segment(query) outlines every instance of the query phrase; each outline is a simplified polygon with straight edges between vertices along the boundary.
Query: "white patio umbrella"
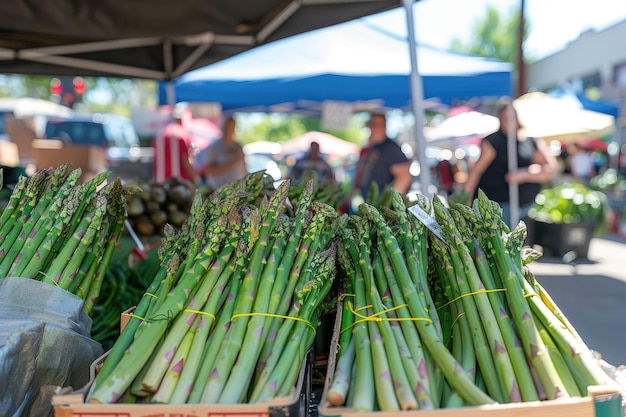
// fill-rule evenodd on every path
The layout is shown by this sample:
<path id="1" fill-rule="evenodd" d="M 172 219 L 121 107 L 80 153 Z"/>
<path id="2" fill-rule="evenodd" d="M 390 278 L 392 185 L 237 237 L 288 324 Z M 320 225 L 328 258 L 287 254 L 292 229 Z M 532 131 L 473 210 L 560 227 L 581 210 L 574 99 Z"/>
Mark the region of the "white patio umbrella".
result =
<path id="1" fill-rule="evenodd" d="M 527 136 L 546 139 L 556 139 L 564 141 L 573 141 L 591 134 L 600 135 L 611 132 L 615 125 L 615 118 L 610 115 L 584 109 L 578 101 L 565 98 L 557 98 L 541 92 L 530 92 L 513 101 L 513 105 L 517 111 L 520 122 Z"/>
<path id="2" fill-rule="evenodd" d="M 437 125 L 424 128 L 424 135 L 427 141 L 433 144 L 447 144 L 452 146 L 458 142 L 471 137 L 483 137 L 496 131 L 499 127 L 499 121 L 497 117 L 474 110 L 468 109 L 468 111 L 463 111 L 447 117 Z"/>

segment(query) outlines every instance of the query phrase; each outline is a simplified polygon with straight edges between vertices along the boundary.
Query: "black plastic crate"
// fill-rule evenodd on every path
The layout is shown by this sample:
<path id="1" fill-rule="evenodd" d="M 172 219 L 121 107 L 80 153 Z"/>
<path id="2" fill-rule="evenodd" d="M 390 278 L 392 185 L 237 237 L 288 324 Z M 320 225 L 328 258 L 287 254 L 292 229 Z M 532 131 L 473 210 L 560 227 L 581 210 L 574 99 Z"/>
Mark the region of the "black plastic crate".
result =
<path id="1" fill-rule="evenodd" d="M 533 243 L 542 247 L 545 255 L 559 257 L 571 252 L 575 253 L 576 257 L 581 258 L 587 258 L 590 244 L 596 224 L 591 222 L 581 223 L 553 223 L 532 219 L 533 237 Z"/>

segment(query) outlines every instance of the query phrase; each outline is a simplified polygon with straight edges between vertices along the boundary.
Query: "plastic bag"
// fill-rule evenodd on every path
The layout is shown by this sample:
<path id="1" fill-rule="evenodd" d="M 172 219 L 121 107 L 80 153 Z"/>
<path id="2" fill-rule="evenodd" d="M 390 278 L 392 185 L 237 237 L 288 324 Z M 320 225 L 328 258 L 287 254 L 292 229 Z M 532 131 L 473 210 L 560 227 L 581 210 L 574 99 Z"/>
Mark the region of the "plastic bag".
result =
<path id="1" fill-rule="evenodd" d="M 17 396 L 0 402 L 0 415 L 53 416 L 54 412 L 51 403 L 51 398 L 57 387 L 81 387 L 89 381 L 89 365 L 103 353 L 102 346 L 90 338 L 91 318 L 85 313 L 83 301 L 74 295 L 50 284 L 23 278 L 2 278 L 0 282 L 0 335 L 7 336 L 0 343 L 4 343 L 0 348 L 11 361 L 0 367 L 0 381 L 7 381 L 20 386 L 19 390 L 11 390 L 10 395 Z M 34 336 L 35 329 L 39 329 L 39 344 Z M 18 343 L 22 349 L 17 350 Z"/>

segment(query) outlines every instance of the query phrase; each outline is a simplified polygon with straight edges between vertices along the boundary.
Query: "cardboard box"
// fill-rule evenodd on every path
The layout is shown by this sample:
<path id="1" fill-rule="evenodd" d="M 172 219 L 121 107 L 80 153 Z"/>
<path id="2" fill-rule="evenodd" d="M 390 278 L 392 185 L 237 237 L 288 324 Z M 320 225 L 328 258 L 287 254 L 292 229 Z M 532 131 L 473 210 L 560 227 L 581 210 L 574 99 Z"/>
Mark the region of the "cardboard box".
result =
<path id="1" fill-rule="evenodd" d="M 0 141 L 0 165 L 11 167 L 18 167 L 20 164 L 20 160 L 18 148 L 17 144 L 12 142 L 6 141 Z"/>
<path id="2" fill-rule="evenodd" d="M 10 116 L 5 116 L 6 127 L 6 131 L 11 141 L 17 145 L 20 162 L 25 165 L 32 162 L 32 141 L 37 138 L 37 135 L 35 125 L 36 123 L 34 117 L 20 118 L 19 119 L 9 115 Z"/>
<path id="3" fill-rule="evenodd" d="M 338 407 L 329 405 L 327 399 L 327 392 L 331 384 L 336 364 L 339 336 L 341 329 L 341 316 L 342 308 L 340 304 L 337 309 L 337 314 L 326 376 L 326 380 L 318 409 L 318 416 L 323 417 L 561 417 L 623 417 L 623 412 L 620 393 L 613 387 L 596 386 L 598 387 L 589 387 L 589 396 L 555 400 L 464 407 L 441 409 L 430 411 L 372 412 L 358 412 L 346 407 Z"/>
<path id="4" fill-rule="evenodd" d="M 51 167 L 55 168 L 65 163 L 71 163 L 73 168 L 81 168 L 82 172 L 79 182 L 84 182 L 105 171 L 107 167 L 107 156 L 105 148 L 93 145 L 83 144 L 68 144 L 60 140 L 50 139 L 35 139 L 32 143 L 32 152 L 34 164 L 37 170 Z"/>
<path id="5" fill-rule="evenodd" d="M 105 404 L 107 405 L 85 403 L 85 399 L 101 367 L 109 352 L 107 352 L 93 362 L 90 368 L 90 381 L 85 387 L 73 392 L 69 389 L 62 390 L 52 398 L 52 403 L 55 413 L 55 417 L 83 417 L 87 416 L 100 417 L 198 417 L 202 416 L 209 417 L 307 417 L 311 395 L 311 380 L 312 364 L 311 351 L 309 351 L 302 365 L 297 383 L 289 397 L 276 398 L 270 401 L 257 404 L 226 404 L 222 405 L 206 404 Z M 121 314 L 120 331 L 122 331 L 136 308 L 132 307 Z"/>

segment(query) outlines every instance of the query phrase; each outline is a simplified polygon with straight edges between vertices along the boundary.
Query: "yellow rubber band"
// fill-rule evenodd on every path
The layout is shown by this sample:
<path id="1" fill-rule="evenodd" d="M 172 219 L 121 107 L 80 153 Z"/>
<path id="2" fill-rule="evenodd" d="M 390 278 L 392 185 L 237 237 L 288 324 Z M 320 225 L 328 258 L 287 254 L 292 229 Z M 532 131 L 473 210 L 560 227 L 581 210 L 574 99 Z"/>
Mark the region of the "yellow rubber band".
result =
<path id="1" fill-rule="evenodd" d="M 210 317 L 214 320 L 216 320 L 216 316 L 214 314 L 198 310 L 188 309 L 186 309 L 182 311 L 192 313 L 209 316 Z"/>
<path id="2" fill-rule="evenodd" d="M 354 309 L 351 303 L 348 303 L 348 307 L 353 314 L 361 319 L 355 321 L 349 326 L 341 330 L 340 333 L 342 333 L 350 329 L 358 324 L 369 321 L 381 322 L 384 321 L 426 321 L 432 324 L 432 320 L 428 318 L 400 317 L 393 318 L 385 317 L 379 317 L 380 315 L 400 309 L 409 306 L 406 304 L 404 304 L 387 309 L 369 316 L 365 316 L 361 314 L 359 314 L 357 310 L 362 310 L 367 308 L 371 308 L 372 306 L 361 307 L 358 309 Z"/>
<path id="3" fill-rule="evenodd" d="M 142 321 L 144 321 L 144 318 L 139 316 L 132 313 L 122 313 L 122 315 L 127 316 L 138 319 Z"/>
<path id="4" fill-rule="evenodd" d="M 363 318 L 367 318 L 367 316 L 360 315 L 358 312 L 359 311 L 374 307 L 372 305 L 368 305 L 361 307 L 357 309 L 353 309 L 351 306 L 353 305 L 350 303 L 348 303 L 348 305 L 352 313 L 356 315 L 355 316 Z"/>
<path id="5" fill-rule="evenodd" d="M 81 296 L 80 298 L 84 300 L 85 300 L 86 295 L 84 290 L 83 288 L 79 286 L 77 289 L 80 290 Z"/>
<path id="6" fill-rule="evenodd" d="M 490 290 L 482 289 L 484 290 L 480 290 L 473 292 L 463 294 L 444 304 L 436 308 L 438 310 L 447 306 L 463 298 L 463 297 L 481 294 L 485 293 L 500 292 L 506 291 L 506 289 L 496 289 Z"/>
<path id="7" fill-rule="evenodd" d="M 312 330 L 314 335 L 316 334 L 316 330 L 314 326 L 308 321 L 302 318 L 289 316 L 279 315 L 268 313 L 244 313 L 240 314 L 236 314 L 231 317 L 231 321 L 237 318 L 242 317 L 249 317 L 258 316 L 287 319 L 290 320 L 299 321 L 305 324 Z"/>
<path id="8" fill-rule="evenodd" d="M 156 299 L 159 297 L 153 294 L 149 293 L 145 292 L 147 293 L 142 294 L 145 296 L 149 296 L 152 297 Z"/>
<path id="9" fill-rule="evenodd" d="M 462 313 L 458 314 L 452 323 L 450 327 L 453 328 L 459 319 L 464 315 L 465 315 L 465 312 L 460 312 Z"/>
<path id="10" fill-rule="evenodd" d="M 357 295 L 353 294 L 345 293 L 343 294 L 341 294 L 338 298 L 339 301 L 343 301 L 346 297 L 354 297 Z"/>
<path id="11" fill-rule="evenodd" d="M 522 295 L 526 298 L 534 296 L 540 297 L 540 298 L 542 297 L 538 294 L 534 293 L 530 293 Z"/>
<path id="12" fill-rule="evenodd" d="M 46 278 L 52 282 L 56 287 L 61 288 L 58 283 L 58 282 L 48 276 L 45 272 L 41 271 L 38 272 L 43 275 Z"/>

